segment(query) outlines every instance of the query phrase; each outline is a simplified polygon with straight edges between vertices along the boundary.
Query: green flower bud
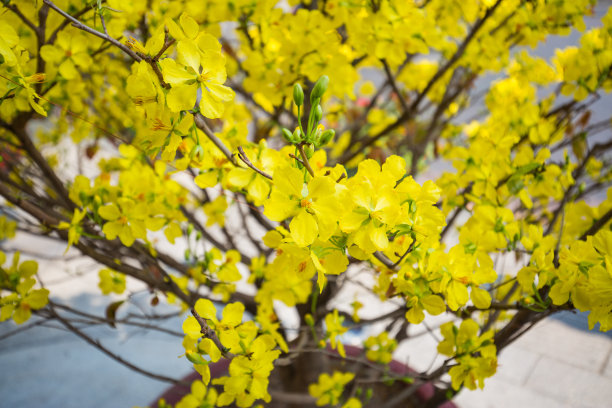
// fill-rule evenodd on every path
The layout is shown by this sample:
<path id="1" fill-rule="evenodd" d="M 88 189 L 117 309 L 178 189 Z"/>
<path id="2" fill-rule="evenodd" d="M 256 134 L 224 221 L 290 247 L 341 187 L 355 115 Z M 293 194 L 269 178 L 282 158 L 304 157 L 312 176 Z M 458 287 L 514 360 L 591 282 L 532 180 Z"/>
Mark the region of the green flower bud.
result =
<path id="1" fill-rule="evenodd" d="M 323 113 L 321 105 L 316 105 L 315 109 L 314 107 L 314 112 L 313 112 L 315 124 L 319 122 L 322 119 Z"/>
<path id="2" fill-rule="evenodd" d="M 294 102 L 297 106 L 301 106 L 303 104 L 304 98 L 304 94 L 302 88 L 300 84 L 296 83 L 293 88 L 293 94 Z"/>
<path id="3" fill-rule="evenodd" d="M 324 75 L 317 80 L 317 81 L 311 92 L 310 97 L 311 104 L 314 105 L 314 103 L 315 99 L 320 98 L 322 97 L 328 86 L 329 80 L 328 76 Z"/>
<path id="4" fill-rule="evenodd" d="M 318 147 L 321 147 L 325 145 L 331 141 L 335 135 L 335 131 L 331 129 L 328 129 L 323 132 L 320 136 L 317 143 Z"/>
<path id="5" fill-rule="evenodd" d="M 288 129 L 284 128 L 282 128 L 282 135 L 285 140 L 287 143 L 292 144 L 294 143 L 294 136 Z"/>
<path id="6" fill-rule="evenodd" d="M 187 359 L 194 364 L 208 364 L 208 362 L 202 358 L 202 356 L 197 353 L 191 352 L 187 352 L 186 355 Z"/>
<path id="7" fill-rule="evenodd" d="M 312 157 L 314 154 L 314 149 L 312 145 L 306 145 L 305 148 L 305 152 L 308 159 L 312 158 Z"/>
<path id="8" fill-rule="evenodd" d="M 314 320 L 313 316 L 309 313 L 305 315 L 304 318 L 305 321 L 308 326 L 313 327 L 314 325 Z"/>
<path id="9" fill-rule="evenodd" d="M 299 143 L 304 140 L 304 136 L 300 128 L 298 127 L 297 127 L 294 132 L 292 136 L 293 136 L 294 143 Z"/>

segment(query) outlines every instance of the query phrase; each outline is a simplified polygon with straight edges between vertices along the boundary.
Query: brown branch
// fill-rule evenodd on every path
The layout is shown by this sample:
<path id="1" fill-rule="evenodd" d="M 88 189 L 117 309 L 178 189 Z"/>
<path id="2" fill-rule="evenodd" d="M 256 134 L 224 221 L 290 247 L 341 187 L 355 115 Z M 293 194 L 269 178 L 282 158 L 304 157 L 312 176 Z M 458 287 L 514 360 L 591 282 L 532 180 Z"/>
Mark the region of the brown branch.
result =
<path id="1" fill-rule="evenodd" d="M 111 351 L 100 343 L 100 341 L 89 336 L 74 326 L 66 319 L 56 312 L 52 305 L 50 303 L 50 311 L 53 317 L 62 323 L 67 329 L 83 339 L 88 343 L 118 362 L 134 371 L 149 377 L 174 384 L 178 384 L 182 381 L 168 377 L 145 370 L 126 360 Z"/>
<path id="2" fill-rule="evenodd" d="M 70 313 L 87 318 L 91 321 L 95 321 L 95 324 L 123 324 L 142 328 L 162 332 L 177 337 L 183 338 L 185 334 L 175 331 L 147 323 L 135 322 L 128 319 L 112 319 L 87 313 L 73 308 L 69 306 L 49 301 L 49 304 L 57 308 L 63 309 Z"/>
<path id="3" fill-rule="evenodd" d="M 168 48 L 174 44 L 176 40 L 174 39 L 168 39 L 168 33 L 166 32 L 165 42 L 163 46 L 160 50 L 152 59 L 156 61 L 160 59 L 163 54 Z"/>
<path id="4" fill-rule="evenodd" d="M 72 210 L 76 207 L 69 197 L 69 193 L 66 189 L 64 184 L 55 173 L 47 161 L 36 147 L 22 126 L 15 126 L 0 120 L 0 125 L 13 133 L 18 139 L 28 155 L 37 166 L 43 173 L 44 177 L 48 180 L 50 187 L 58 194 L 59 198 L 68 209 Z"/>
<path id="5" fill-rule="evenodd" d="M 37 34 L 39 31 L 38 27 L 31 21 L 21 12 L 16 4 L 12 4 L 8 3 L 10 4 L 3 5 L 10 10 L 15 14 L 31 29 Z"/>
<path id="6" fill-rule="evenodd" d="M 234 156 L 225 145 L 214 133 L 209 127 L 206 123 L 204 116 L 199 113 L 194 113 L 194 120 L 197 127 L 204 132 L 204 133 L 227 158 L 234 166 L 239 167 L 239 165 Z"/>
<path id="7" fill-rule="evenodd" d="M 484 24 L 491 16 L 503 0 L 497 0 L 497 2 L 485 12 L 484 16 L 475 23 L 466 37 L 453 55 L 434 75 L 412 103 L 407 111 L 404 112 L 396 121 L 389 125 L 378 133 L 360 144 L 360 149 L 341 157 L 340 162 L 345 163 L 355 157 L 360 151 L 376 142 L 379 139 L 394 130 L 406 121 L 411 118 L 424 98 L 431 89 L 457 61 L 461 58 L 470 42 L 472 41 L 476 34 Z"/>
<path id="8" fill-rule="evenodd" d="M 254 237 L 251 230 L 248 225 L 247 215 L 244 211 L 238 198 L 238 193 L 235 193 L 235 200 L 237 204 L 236 206 L 240 214 L 242 223 L 245 233 L 251 242 L 257 249 L 260 253 L 268 255 L 273 251 L 270 247 L 269 249 L 264 248 L 260 241 Z"/>
<path id="9" fill-rule="evenodd" d="M 67 13 L 54 4 L 51 0 L 43 0 L 43 2 L 72 23 L 72 25 L 81 30 L 91 34 L 111 43 L 137 61 L 139 62 L 143 59 L 139 55 L 120 42 L 106 34 L 100 32 L 82 23 L 78 19 Z"/>
<path id="10" fill-rule="evenodd" d="M 221 353 L 225 358 L 230 359 L 236 356 L 228 350 L 221 342 L 215 331 L 211 329 L 206 320 L 198 314 L 194 308 L 192 308 L 191 312 L 198 322 L 201 328 L 201 332 L 203 336 L 209 339 L 214 343 Z"/>
<path id="11" fill-rule="evenodd" d="M 54 43 L 59 33 L 60 32 L 65 28 L 72 23 L 72 21 L 68 19 L 66 19 L 53 31 L 45 43 L 50 44 Z M 71 16 L 77 19 L 79 18 L 89 11 L 93 10 L 91 6 L 87 6 L 82 9 L 73 15 Z"/>
<path id="12" fill-rule="evenodd" d="M 415 245 L 416 239 L 413 238 L 413 240 L 407 249 L 392 266 L 394 270 L 403 260 L 409 253 L 413 251 Z"/>
<path id="13" fill-rule="evenodd" d="M 595 234 L 612 219 L 612 209 L 609 209 L 603 216 L 593 223 L 591 227 L 580 236 L 579 240 L 586 240 L 587 237 Z"/>
<path id="14" fill-rule="evenodd" d="M 302 158 L 302 162 L 305 167 L 311 176 L 314 177 L 315 175 L 313 170 L 308 160 L 308 158 L 304 149 L 304 144 L 301 143 L 297 145 L 298 151 L 299 151 Z"/>
<path id="15" fill-rule="evenodd" d="M 250 161 L 246 155 L 242 146 L 238 146 L 238 148 L 237 148 L 239 152 L 238 157 L 250 168 L 259 174 L 268 179 L 272 180 L 272 176 L 254 166 L 251 161 Z"/>
<path id="16" fill-rule="evenodd" d="M 227 246 L 212 236 L 188 209 L 181 205 L 181 211 L 185 216 L 190 223 L 202 234 L 204 238 L 211 243 L 216 247 L 224 251 L 230 250 Z"/>
<path id="17" fill-rule="evenodd" d="M 388 258 L 383 254 L 379 252 L 374 252 L 373 255 L 375 258 L 385 265 L 388 269 L 395 270 L 396 265 Z"/>
<path id="18" fill-rule="evenodd" d="M 397 96 L 400 103 L 404 112 L 406 112 L 409 108 L 406 102 L 397 85 L 396 80 L 387 63 L 386 60 L 382 59 L 381 62 L 383 65 L 385 73 L 387 77 L 388 82 Z"/>

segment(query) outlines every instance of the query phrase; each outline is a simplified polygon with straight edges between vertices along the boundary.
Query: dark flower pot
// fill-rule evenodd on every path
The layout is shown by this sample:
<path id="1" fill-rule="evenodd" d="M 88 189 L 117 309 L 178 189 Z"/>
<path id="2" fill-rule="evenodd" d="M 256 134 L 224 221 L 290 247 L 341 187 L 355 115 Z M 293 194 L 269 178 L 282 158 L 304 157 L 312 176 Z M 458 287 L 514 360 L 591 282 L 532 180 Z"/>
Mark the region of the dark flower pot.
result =
<path id="1" fill-rule="evenodd" d="M 182 397 L 190 392 L 190 385 L 176 385 L 169 388 L 149 406 L 153 408 L 158 408 L 157 402 L 162 397 L 168 404 L 176 404 Z M 415 391 L 413 400 L 416 407 L 426 402 L 434 395 L 435 389 L 433 383 L 425 383 Z M 211 378 L 216 378 L 227 374 L 230 362 L 229 360 L 223 359 L 215 363 L 210 365 Z M 395 359 L 389 363 L 389 367 L 392 372 L 399 375 L 407 375 L 416 374 L 416 371 L 397 361 Z M 364 349 L 354 346 L 347 345 L 345 348 L 347 356 L 356 357 L 362 355 Z M 182 381 L 189 384 L 196 380 L 201 379 L 200 374 L 195 371 L 184 377 Z M 452 401 L 446 401 L 438 406 L 438 408 L 458 408 Z M 343 361 L 339 355 L 336 357 L 329 357 L 338 361 Z M 395 406 L 405 408 L 407 405 L 398 404 Z M 314 404 L 303 404 L 303 406 L 314 406 Z M 292 407 L 296 407 L 300 404 L 291 404 Z M 305 383 L 312 383 L 308 379 Z"/>

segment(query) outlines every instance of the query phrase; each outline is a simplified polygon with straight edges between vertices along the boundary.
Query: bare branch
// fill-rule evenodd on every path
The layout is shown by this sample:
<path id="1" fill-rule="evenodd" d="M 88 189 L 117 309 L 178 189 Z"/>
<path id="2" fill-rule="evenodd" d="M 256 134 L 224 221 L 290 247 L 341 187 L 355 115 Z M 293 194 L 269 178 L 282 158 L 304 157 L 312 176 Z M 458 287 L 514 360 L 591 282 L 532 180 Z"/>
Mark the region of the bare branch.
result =
<path id="1" fill-rule="evenodd" d="M 225 145 L 214 133 L 209 127 L 206 123 L 205 118 L 199 113 L 197 113 L 193 115 L 194 117 L 195 123 L 198 128 L 203 131 L 206 136 L 212 141 L 234 166 L 238 167 L 239 165 L 234 156 Z"/>
<path id="2" fill-rule="evenodd" d="M 134 364 L 129 362 L 111 351 L 100 343 L 100 341 L 89 336 L 74 326 L 66 319 L 56 312 L 54 308 L 50 304 L 50 309 L 52 316 L 62 323 L 66 328 L 78 336 L 110 357 L 127 367 L 139 373 L 152 378 L 174 384 L 178 384 L 182 381 L 168 377 L 145 370 Z"/>
<path id="3" fill-rule="evenodd" d="M 241 160 L 250 168 L 257 172 L 259 174 L 268 179 L 272 180 L 272 176 L 254 166 L 251 161 L 250 161 L 246 155 L 242 146 L 239 146 L 238 149 L 239 153 L 238 155 Z"/>
<path id="4" fill-rule="evenodd" d="M 229 351 L 221 342 L 216 333 L 208 324 L 205 319 L 198 314 L 194 308 L 190 309 L 192 314 L 196 319 L 200 325 L 202 335 L 207 338 L 213 341 L 213 342 L 221 352 L 221 353 L 225 358 L 230 359 L 234 357 L 234 354 Z"/>
<path id="5" fill-rule="evenodd" d="M 79 29 L 89 33 L 111 43 L 137 61 L 139 62 L 143 59 L 139 55 L 120 42 L 106 34 L 100 32 L 82 23 L 78 19 L 67 13 L 54 4 L 51 0 L 43 0 L 44 3 L 68 20 L 72 22 L 72 25 Z"/>

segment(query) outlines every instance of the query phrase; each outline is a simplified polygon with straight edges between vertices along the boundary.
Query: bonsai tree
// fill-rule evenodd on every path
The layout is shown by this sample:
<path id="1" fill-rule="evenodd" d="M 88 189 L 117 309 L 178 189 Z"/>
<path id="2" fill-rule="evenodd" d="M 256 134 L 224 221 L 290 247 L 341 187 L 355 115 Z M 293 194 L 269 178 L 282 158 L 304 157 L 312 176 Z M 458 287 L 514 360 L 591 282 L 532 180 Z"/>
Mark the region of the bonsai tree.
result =
<path id="1" fill-rule="evenodd" d="M 608 12 L 598 27 L 585 32 L 584 16 L 592 13 L 595 0 L 380 0 L 328 1 L 39 0 L 3 0 L 0 15 L 0 195 L 3 199 L 0 238 L 11 238 L 17 232 L 61 240 L 69 252 L 97 261 L 102 293 L 124 294 L 126 281 L 141 281 L 150 289 L 151 307 L 165 301 L 184 314 L 184 356 L 201 376 L 176 407 L 289 404 L 351 407 L 407 404 L 424 382 L 435 385 L 434 396 L 422 405 L 436 406 L 465 388 L 482 387 L 496 371 L 498 354 L 539 321 L 561 310 L 587 311 L 590 328 L 612 329 L 612 197 L 609 135 L 610 119 L 591 121 L 591 107 L 612 85 L 612 12 Z M 32 317 L 54 320 L 101 349 L 75 322 L 80 318 L 116 324 L 144 324 L 116 317 L 129 297 L 109 301 L 105 316 L 94 316 L 59 301 L 45 287 L 36 259 L 0 251 L 0 320 L 22 324 Z M 427 315 L 440 316 L 438 352 L 446 358 L 438 366 L 422 372 L 390 370 L 394 350 L 409 337 L 408 326 L 422 324 Z M 531 50 L 551 35 L 567 35 L 573 28 L 583 32 L 579 45 L 558 50 L 550 60 L 534 57 Z M 347 353 L 341 335 L 353 328 L 366 328 L 361 351 Z M 210 365 L 223 359 L 230 365 L 227 373 L 211 376 Z M 497 77 L 481 92 L 475 92 L 477 78 L 492 73 Z M 495 269 L 496 259 L 514 259 L 514 270 Z M 295 319 L 279 319 L 280 309 L 292 311 Z M 453 164 L 449 172 L 436 170 L 445 163 Z M 143 325 L 155 330 L 154 320 Z"/>

